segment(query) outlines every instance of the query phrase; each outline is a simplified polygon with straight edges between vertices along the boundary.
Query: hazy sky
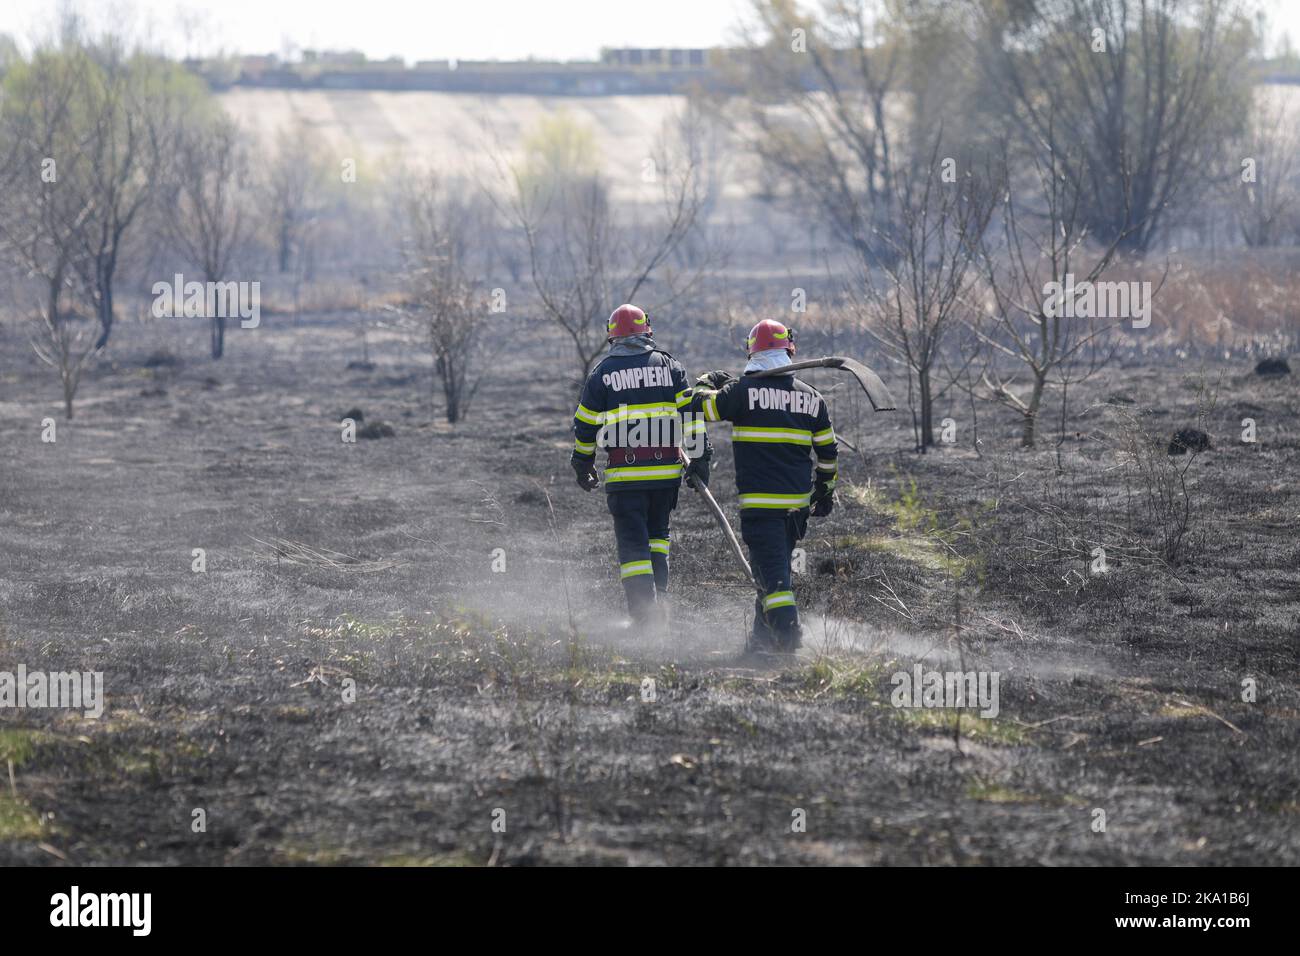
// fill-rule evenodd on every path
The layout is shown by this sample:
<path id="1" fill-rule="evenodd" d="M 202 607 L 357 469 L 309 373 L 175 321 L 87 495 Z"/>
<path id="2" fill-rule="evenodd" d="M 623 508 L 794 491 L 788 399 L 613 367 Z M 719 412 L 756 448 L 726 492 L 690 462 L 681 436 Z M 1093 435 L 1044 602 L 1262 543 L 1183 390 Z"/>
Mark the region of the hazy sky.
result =
<path id="1" fill-rule="evenodd" d="M 397 55 L 411 62 L 421 59 L 519 59 L 531 56 L 546 59 L 592 59 L 602 46 L 684 47 L 721 45 L 733 39 L 733 28 L 749 4 L 744 0 L 70 0 L 95 23 L 130 24 L 135 32 L 149 35 L 156 45 L 176 55 L 208 54 L 221 50 L 245 53 L 280 52 L 288 48 L 359 49 L 374 59 Z M 66 0 L 0 0 L 0 31 L 24 38 L 45 33 Z M 1300 48 L 1300 0 L 1262 0 L 1280 31 L 1285 29 Z"/>
<path id="2" fill-rule="evenodd" d="M 532 56 L 548 59 L 593 59 L 602 46 L 687 47 L 724 43 L 746 5 L 743 0 L 80 0 L 72 5 L 93 21 L 128 22 L 172 52 L 210 52 L 219 49 L 253 53 L 281 51 L 287 44 L 314 49 L 360 49 L 373 59 L 396 55 L 411 61 L 422 59 L 520 59 Z M 0 0 L 0 31 L 27 37 L 53 19 L 64 0 Z"/>

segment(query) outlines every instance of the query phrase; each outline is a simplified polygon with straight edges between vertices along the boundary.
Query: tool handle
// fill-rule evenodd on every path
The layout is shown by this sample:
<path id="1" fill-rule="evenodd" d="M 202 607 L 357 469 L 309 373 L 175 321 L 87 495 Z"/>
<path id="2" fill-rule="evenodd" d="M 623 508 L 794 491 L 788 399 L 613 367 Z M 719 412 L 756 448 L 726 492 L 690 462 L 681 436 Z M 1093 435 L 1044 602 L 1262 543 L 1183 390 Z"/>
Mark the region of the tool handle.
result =
<path id="1" fill-rule="evenodd" d="M 720 506 L 707 487 L 701 482 L 695 481 L 695 489 L 705 501 L 716 521 L 722 529 L 734 554 L 748 579 L 753 582 L 756 589 L 761 593 L 761 589 L 754 578 L 751 568 L 737 538 Z"/>
<path id="2" fill-rule="evenodd" d="M 796 362 L 776 368 L 745 373 L 749 377 L 769 377 L 782 374 L 787 374 L 794 371 L 816 368 L 837 368 L 842 366 L 843 360 L 838 357 L 827 357 Z"/>

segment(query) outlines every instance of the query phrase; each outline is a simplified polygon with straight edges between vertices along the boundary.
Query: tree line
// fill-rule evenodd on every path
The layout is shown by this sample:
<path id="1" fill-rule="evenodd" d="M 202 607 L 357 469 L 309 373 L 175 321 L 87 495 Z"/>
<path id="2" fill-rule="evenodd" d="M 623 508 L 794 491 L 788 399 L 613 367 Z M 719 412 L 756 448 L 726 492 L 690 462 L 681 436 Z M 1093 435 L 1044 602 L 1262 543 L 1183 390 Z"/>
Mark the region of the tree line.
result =
<path id="1" fill-rule="evenodd" d="M 744 93 L 695 96 L 646 147 L 639 203 L 621 201 L 589 130 L 564 111 L 545 116 L 510 148 L 485 148 L 488 172 L 479 182 L 400 162 L 365 177 L 306 124 L 295 123 L 266 143 L 225 114 L 200 80 L 167 60 L 110 37 L 88 38 L 74 21 L 26 57 L 0 43 L 0 256 L 39 297 L 15 304 L 36 321 L 35 352 L 60 372 L 68 415 L 82 370 L 110 342 L 123 263 L 167 276 L 180 265 L 209 283 L 251 274 L 280 276 L 297 295 L 320 272 L 342 272 L 383 295 L 383 307 L 427 347 L 445 417 L 454 422 L 468 413 L 486 364 L 485 323 L 506 307 L 489 277 L 506 273 L 571 356 L 571 382 L 580 382 L 604 344 L 603 323 L 612 303 L 647 297 L 669 310 L 704 288 L 723 300 L 728 240 L 714 219 L 725 173 L 746 162 L 786 215 L 826 227 L 836 252 L 827 269 L 864 336 L 907 370 L 918 450 L 934 444 L 934 405 L 953 391 L 1001 405 L 1023 418 L 1023 444 L 1034 445 L 1045 401 L 1106 365 L 1118 321 L 1104 316 L 1067 317 L 1043 288 L 1097 282 L 1116 265 L 1154 255 L 1212 199 L 1226 206 L 1247 246 L 1294 242 L 1298 227 L 1295 116 L 1252 85 L 1250 66 L 1261 36 L 1240 0 L 828 0 L 805 7 L 786 0 L 755 0 L 747 24 L 750 56 L 731 59 Z M 225 353 L 225 316 L 211 316 L 211 356 Z M 359 178 L 380 182 L 380 188 L 350 188 Z"/>

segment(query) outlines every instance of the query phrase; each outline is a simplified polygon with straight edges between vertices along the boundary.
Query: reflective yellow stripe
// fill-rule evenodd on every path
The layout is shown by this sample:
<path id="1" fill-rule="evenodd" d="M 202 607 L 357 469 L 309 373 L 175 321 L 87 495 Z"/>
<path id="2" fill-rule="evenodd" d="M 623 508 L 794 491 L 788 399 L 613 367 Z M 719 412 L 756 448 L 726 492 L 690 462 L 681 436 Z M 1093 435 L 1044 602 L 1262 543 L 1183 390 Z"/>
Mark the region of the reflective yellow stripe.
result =
<path id="1" fill-rule="evenodd" d="M 650 550 L 654 553 L 660 553 L 665 555 L 669 555 L 670 547 L 668 539 L 659 539 L 651 538 L 649 541 Z"/>
<path id="2" fill-rule="evenodd" d="M 690 389 L 686 389 L 677 393 L 675 397 L 675 406 L 679 409 L 689 404 L 692 400 L 692 393 Z"/>
<path id="3" fill-rule="evenodd" d="M 650 560 L 641 560 L 639 561 L 628 562 L 620 565 L 620 577 L 623 579 L 634 576 L 652 574 L 653 570 Z"/>
<path id="4" fill-rule="evenodd" d="M 838 467 L 837 460 L 833 459 L 828 460 L 822 459 L 818 459 L 816 467 L 818 470 L 823 471 L 836 472 Z"/>
<path id="5" fill-rule="evenodd" d="M 606 468 L 605 479 L 607 484 L 625 481 L 654 480 L 662 480 L 680 477 L 682 472 L 682 464 L 673 465 L 610 467 Z"/>
<path id="6" fill-rule="evenodd" d="M 683 434 L 692 434 L 704 432 L 706 429 L 705 421 L 701 419 L 693 419 L 683 424 Z"/>
<path id="7" fill-rule="evenodd" d="M 810 499 L 810 493 L 800 495 L 780 494 L 740 494 L 740 508 L 795 509 L 808 507 Z"/>
<path id="8" fill-rule="evenodd" d="M 716 392 L 704 400 L 703 407 L 706 420 L 715 422 L 720 421 L 716 403 Z"/>
<path id="9" fill-rule="evenodd" d="M 596 447 L 596 442 L 587 443 L 575 438 L 574 445 L 574 450 L 582 454 L 594 454 Z"/>
<path id="10" fill-rule="evenodd" d="M 601 424 L 603 419 L 602 413 L 593 411 L 579 403 L 574 417 L 587 424 L 597 425 Z"/>
<path id="11" fill-rule="evenodd" d="M 675 403 L 670 401 L 660 401 L 662 402 L 638 403 L 631 404 L 623 403 L 619 404 L 616 408 L 610 410 L 611 413 L 625 410 L 634 411 L 662 408 L 671 410 L 675 410 Z"/>
<path id="12" fill-rule="evenodd" d="M 759 427 L 748 426 L 732 428 L 732 441 L 774 443 L 787 443 L 806 446 L 810 446 L 812 442 L 812 433 L 808 430 L 770 427 Z"/>
<path id="13" fill-rule="evenodd" d="M 787 606 L 791 606 L 795 604 L 795 599 L 792 591 L 778 591 L 768 595 L 763 600 L 763 606 L 764 610 L 771 610 L 778 607 Z"/>
<path id="14" fill-rule="evenodd" d="M 624 421 L 635 418 L 647 418 L 673 416 L 677 415 L 677 408 L 674 402 L 658 402 L 653 403 L 621 405 L 606 412 L 604 421 L 608 424 Z"/>
<path id="15" fill-rule="evenodd" d="M 833 426 L 812 435 L 812 440 L 815 444 L 822 445 L 831 444 L 835 442 L 835 436 Z"/>

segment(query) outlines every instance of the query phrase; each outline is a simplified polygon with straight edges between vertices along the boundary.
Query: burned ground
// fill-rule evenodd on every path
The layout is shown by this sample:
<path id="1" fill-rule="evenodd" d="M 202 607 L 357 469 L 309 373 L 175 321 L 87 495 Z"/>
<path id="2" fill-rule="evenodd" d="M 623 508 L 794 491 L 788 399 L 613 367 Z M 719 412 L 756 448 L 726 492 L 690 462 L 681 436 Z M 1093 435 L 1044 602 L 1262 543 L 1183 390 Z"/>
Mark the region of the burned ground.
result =
<path id="1" fill-rule="evenodd" d="M 604 495 L 577 490 L 567 465 L 571 392 L 542 347 L 519 350 L 487 380 L 467 421 L 449 427 L 430 406 L 429 364 L 399 339 L 372 338 L 373 371 L 345 368 L 350 317 L 321 315 L 297 324 L 271 316 L 256 333 L 234 330 L 223 362 L 160 360 L 202 354 L 203 331 L 123 325 L 107 362 L 86 380 L 71 423 L 56 412 L 54 384 L 29 361 L 16 334 L 1 340 L 0 669 L 102 670 L 109 704 L 98 722 L 62 711 L 0 710 L 0 863 L 1044 863 L 1300 863 L 1300 570 L 1299 389 L 1293 376 L 1256 376 L 1250 361 L 1208 367 L 1128 363 L 1082 386 L 1070 421 L 1032 453 L 1015 448 L 1016 423 L 986 409 L 978 417 L 980 452 L 963 402 L 940 411 L 958 422 L 957 443 L 915 456 L 906 412 L 873 416 L 846 382 L 818 373 L 846 441 L 839 508 L 811 528 L 797 590 L 811 636 L 798 661 L 774 667 L 739 657 L 752 598 L 701 504 L 684 488 L 673 531 L 674 629 L 651 640 L 624 627 Z M 1179 429 L 1204 426 L 1213 444 L 1186 463 L 1193 517 L 1174 568 L 1157 558 L 1159 527 L 1141 507 L 1142 480 L 1123 465 L 1115 414 L 1132 407 L 1166 444 Z M 891 707 L 891 675 L 916 664 L 1000 672 L 998 716 Z M 343 444 L 339 418 L 350 409 L 392 426 L 393 436 Z M 734 519 L 736 506 L 725 427 L 713 487 Z M 692 370 L 736 365 L 732 358 L 679 351 Z M 1089 573 L 1093 545 L 1112 541 L 1106 574 Z M 41 418 L 58 418 L 57 442 L 41 443 Z M 1239 441 L 1244 417 L 1257 421 L 1259 442 Z M 192 549 L 206 550 L 206 573 L 191 571 Z M 191 828 L 196 808 L 206 811 L 206 833 Z"/>

